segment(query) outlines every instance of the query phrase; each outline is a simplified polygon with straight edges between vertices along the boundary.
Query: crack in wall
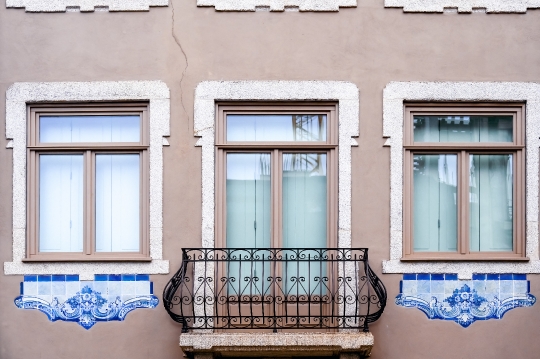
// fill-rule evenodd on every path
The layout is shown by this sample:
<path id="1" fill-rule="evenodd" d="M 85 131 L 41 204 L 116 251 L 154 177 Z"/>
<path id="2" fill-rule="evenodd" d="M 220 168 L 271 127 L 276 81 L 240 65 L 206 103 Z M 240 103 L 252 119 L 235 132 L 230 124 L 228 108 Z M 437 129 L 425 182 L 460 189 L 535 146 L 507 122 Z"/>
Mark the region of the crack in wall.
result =
<path id="1" fill-rule="evenodd" d="M 171 34 L 175 42 L 179 48 L 183 55 L 185 60 L 186 64 L 182 72 L 179 83 L 180 91 L 180 99 L 181 105 L 186 116 L 188 120 L 187 123 L 189 132 L 189 127 L 190 119 L 184 104 L 183 97 L 183 92 L 182 85 L 185 74 L 189 65 L 187 56 L 181 44 L 181 43 L 176 35 L 174 30 L 175 26 L 175 15 L 174 0 L 171 0 L 170 2 L 172 10 L 172 17 Z"/>

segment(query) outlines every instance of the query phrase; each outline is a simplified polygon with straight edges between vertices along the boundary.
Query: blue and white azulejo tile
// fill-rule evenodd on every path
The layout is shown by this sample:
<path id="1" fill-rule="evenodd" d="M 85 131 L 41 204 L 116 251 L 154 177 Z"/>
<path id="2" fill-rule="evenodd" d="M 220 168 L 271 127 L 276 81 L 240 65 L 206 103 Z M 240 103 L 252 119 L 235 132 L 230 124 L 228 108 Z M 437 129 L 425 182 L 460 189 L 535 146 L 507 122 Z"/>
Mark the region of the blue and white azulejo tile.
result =
<path id="1" fill-rule="evenodd" d="M 530 283 L 527 279 L 525 274 L 474 274 L 471 281 L 459 281 L 456 274 L 405 274 L 400 284 L 400 292 L 395 301 L 397 305 L 418 308 L 427 315 L 429 319 L 451 320 L 466 328 L 477 320 L 501 319 L 506 312 L 517 307 L 531 307 L 537 299 L 530 292 Z"/>
<path id="2" fill-rule="evenodd" d="M 98 321 L 123 321 L 128 313 L 138 308 L 155 308 L 159 302 L 158 298 L 153 295 L 153 284 L 150 280 L 148 275 L 105 275 L 95 275 L 94 281 L 80 281 L 78 275 L 26 275 L 21 283 L 20 294 L 15 300 L 15 305 L 22 309 L 36 309 L 46 314 L 51 321 L 59 320 L 76 322 L 84 328 L 89 329 Z"/>

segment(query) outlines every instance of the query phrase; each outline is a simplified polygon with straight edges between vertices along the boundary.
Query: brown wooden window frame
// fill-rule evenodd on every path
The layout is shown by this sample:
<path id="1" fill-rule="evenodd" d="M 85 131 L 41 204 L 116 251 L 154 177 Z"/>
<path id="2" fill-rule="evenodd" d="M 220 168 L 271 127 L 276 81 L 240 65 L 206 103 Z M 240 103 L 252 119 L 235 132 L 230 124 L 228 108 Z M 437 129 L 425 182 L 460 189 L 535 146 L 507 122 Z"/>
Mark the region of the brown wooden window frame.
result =
<path id="1" fill-rule="evenodd" d="M 283 248 L 282 217 L 282 158 L 285 153 L 323 153 L 327 155 L 327 248 L 336 248 L 338 243 L 338 104 L 325 102 L 317 103 L 288 103 L 218 102 L 216 106 L 216 134 L 215 139 L 216 169 L 215 178 L 216 188 L 215 199 L 216 203 L 215 212 L 215 242 L 217 248 L 226 248 L 226 157 L 228 153 L 269 153 L 271 157 L 271 175 L 270 244 L 271 248 Z M 226 117 L 230 114 L 305 114 L 318 114 L 327 116 L 327 134 L 325 142 L 296 141 L 284 142 L 278 141 L 258 142 L 226 141 Z M 277 315 L 283 315 L 286 310 L 282 304 L 273 309 L 271 305 L 261 303 L 265 312 L 270 314 L 275 308 Z M 311 305 L 312 310 L 320 309 L 322 315 L 329 315 L 332 311 L 331 304 L 320 304 Z M 225 263 L 221 263 L 218 269 L 218 276 L 224 275 L 227 271 Z M 226 306 L 217 306 L 218 315 L 225 315 Z M 335 274 L 329 274 L 331 291 L 336 284 L 332 278 Z M 249 305 L 250 301 L 239 300 L 236 305 Z M 277 268 L 275 274 L 282 275 L 283 268 Z M 326 333 L 335 329 L 320 329 Z M 275 286 L 271 291 L 276 292 Z"/>
<path id="2" fill-rule="evenodd" d="M 25 262 L 62 261 L 151 261 L 149 243 L 149 124 L 148 103 L 134 102 L 126 103 L 32 104 L 27 107 L 28 124 L 27 153 L 27 224 L 27 245 Z M 140 155 L 140 191 L 139 252 L 95 252 L 95 156 L 100 153 L 111 154 L 127 153 Z M 83 186 L 84 190 L 83 199 L 83 252 L 39 252 L 39 154 L 83 154 L 83 165 L 84 173 Z M 141 135 L 139 142 L 51 143 L 39 143 L 39 119 L 41 115 L 139 115 L 141 119 L 140 125 Z"/>
<path id="3" fill-rule="evenodd" d="M 282 194 L 281 183 L 275 179 L 281 177 L 281 158 L 284 153 L 327 153 L 327 248 L 337 247 L 338 194 L 338 108 L 336 103 L 321 102 L 313 103 L 306 102 L 298 103 L 288 103 L 218 102 L 216 106 L 216 134 L 215 138 L 216 158 L 216 192 L 215 196 L 216 206 L 215 212 L 216 248 L 226 247 L 226 157 L 227 153 L 247 153 L 251 152 L 262 153 L 270 153 L 272 166 L 271 175 L 271 248 L 282 248 L 282 234 L 281 221 L 282 215 L 281 200 Z M 323 114 L 327 116 L 327 138 L 325 142 L 296 141 L 285 142 L 277 141 L 265 142 L 261 141 L 253 142 L 234 141 L 228 142 L 226 138 L 226 118 L 228 114 Z"/>
<path id="4" fill-rule="evenodd" d="M 460 104 L 438 103 L 404 103 L 404 132 L 403 145 L 404 166 L 403 241 L 403 254 L 402 261 L 433 260 L 495 260 L 514 261 L 527 260 L 525 246 L 526 241 L 525 216 L 525 104 L 509 103 L 490 103 L 480 104 L 464 103 Z M 515 158 L 513 162 L 514 179 L 513 194 L 513 251 L 503 252 L 471 252 L 469 242 L 469 219 L 467 159 L 469 154 L 513 154 Z M 458 171 L 457 240 L 457 252 L 414 252 L 413 240 L 413 173 L 412 168 L 414 154 L 445 154 L 457 154 Z M 415 115 L 513 115 L 513 143 L 481 143 L 419 142 L 415 143 L 413 133 L 413 119 Z"/>

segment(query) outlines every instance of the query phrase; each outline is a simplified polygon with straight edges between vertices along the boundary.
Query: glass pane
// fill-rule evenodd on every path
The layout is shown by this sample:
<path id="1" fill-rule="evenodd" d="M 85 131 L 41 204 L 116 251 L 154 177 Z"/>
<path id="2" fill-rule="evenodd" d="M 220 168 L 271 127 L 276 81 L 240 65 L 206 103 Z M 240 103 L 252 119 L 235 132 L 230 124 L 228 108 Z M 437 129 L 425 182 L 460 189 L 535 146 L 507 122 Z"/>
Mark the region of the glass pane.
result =
<path id="1" fill-rule="evenodd" d="M 513 142 L 513 116 L 495 116 L 475 115 L 473 116 L 414 116 L 414 142 Z"/>
<path id="2" fill-rule="evenodd" d="M 413 236 L 414 252 L 457 252 L 457 155 L 453 154 L 425 155 L 416 154 L 413 158 L 413 215 L 414 221 Z"/>
<path id="3" fill-rule="evenodd" d="M 270 238 L 271 180 L 270 153 L 228 153 L 226 159 L 226 242 L 227 248 L 270 248 Z M 228 263 L 227 273 L 231 281 L 228 289 L 230 295 L 251 294 L 261 294 L 263 290 L 262 281 L 268 278 L 270 271 L 269 264 L 255 263 L 248 261 L 237 261 Z M 249 256 L 247 251 L 240 251 L 235 254 L 239 256 Z M 263 289 L 268 291 L 269 281 Z"/>
<path id="4" fill-rule="evenodd" d="M 39 155 L 39 252 L 82 252 L 83 246 L 83 155 Z"/>
<path id="5" fill-rule="evenodd" d="M 96 213 L 96 252 L 138 252 L 140 248 L 140 163 L 139 154 L 97 154 L 96 159 Z"/>
<path id="6" fill-rule="evenodd" d="M 513 251 L 513 177 L 512 154 L 505 155 L 471 155 L 469 169 L 470 181 L 469 185 L 470 217 L 470 251 Z"/>
<path id="7" fill-rule="evenodd" d="M 255 153 L 235 154 L 228 153 L 227 160 L 226 205 L 227 209 L 227 248 L 266 248 L 270 246 L 270 154 L 264 153 Z"/>
<path id="8" fill-rule="evenodd" d="M 227 141 L 326 141 L 326 115 L 254 115 L 227 115 L 226 123 L 227 131 Z"/>
<path id="9" fill-rule="evenodd" d="M 45 143 L 68 143 L 91 142 L 140 142 L 140 116 L 136 115 L 110 116 L 95 116 L 40 116 L 39 123 L 39 130 L 40 142 Z"/>
<path id="10" fill-rule="evenodd" d="M 282 181 L 283 195 L 282 199 L 283 215 L 283 248 L 327 248 L 327 155 L 319 153 L 295 153 L 293 154 L 283 154 L 283 176 Z M 307 293 L 318 294 L 326 291 L 322 281 L 326 274 L 326 264 L 318 262 L 297 262 L 285 263 L 284 274 L 286 281 L 286 290 L 289 295 L 303 294 Z M 317 255 L 317 251 L 305 251 L 301 254 L 306 258 Z M 295 257 L 294 252 L 284 251 L 284 255 Z"/>

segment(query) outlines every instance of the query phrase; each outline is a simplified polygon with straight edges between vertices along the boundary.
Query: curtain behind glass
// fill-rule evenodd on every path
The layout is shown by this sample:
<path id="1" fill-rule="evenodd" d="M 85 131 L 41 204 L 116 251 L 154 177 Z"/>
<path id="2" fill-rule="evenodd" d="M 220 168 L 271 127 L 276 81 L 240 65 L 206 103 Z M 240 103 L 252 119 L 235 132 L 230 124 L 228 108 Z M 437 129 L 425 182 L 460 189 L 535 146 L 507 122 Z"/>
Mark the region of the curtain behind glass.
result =
<path id="1" fill-rule="evenodd" d="M 227 131 L 227 141 L 326 141 L 326 115 L 227 115 L 226 123 Z"/>
<path id="2" fill-rule="evenodd" d="M 326 154 L 310 153 L 296 153 L 294 154 L 283 154 L 283 176 L 282 181 L 283 195 L 282 199 L 283 215 L 283 248 L 327 248 L 327 177 Z M 286 282 L 286 290 L 290 295 L 307 294 L 318 294 L 325 293 L 327 284 L 326 263 L 318 262 L 309 262 L 285 264 L 284 275 Z M 305 251 L 301 254 L 307 259 L 317 255 L 317 251 Z M 292 252 L 283 251 L 290 256 Z"/>
<path id="3" fill-rule="evenodd" d="M 471 155 L 469 168 L 470 174 L 469 186 L 470 196 L 470 251 L 513 251 L 513 178 L 512 155 L 507 155 Z"/>
<path id="4" fill-rule="evenodd" d="M 413 214 L 414 222 L 413 234 L 414 252 L 457 252 L 457 154 L 441 154 L 439 155 L 414 155 L 413 174 Z"/>
<path id="5" fill-rule="evenodd" d="M 96 240 L 96 252 L 138 252 L 140 248 L 140 163 L 139 154 L 118 154 L 114 155 L 96 154 L 96 161 Z"/>
<path id="6" fill-rule="evenodd" d="M 270 153 L 228 153 L 226 159 L 226 248 L 271 248 L 270 238 L 271 182 Z M 261 294 L 269 289 L 269 284 L 262 286 L 262 282 L 268 278 L 270 268 L 269 264 L 255 263 L 246 260 L 241 262 L 235 261 L 229 262 L 227 270 L 228 276 L 231 280 L 228 290 L 230 295 L 238 295 L 242 294 L 253 295 Z M 235 252 L 236 256 L 242 257 L 249 256 L 247 251 L 240 250 Z M 264 252 L 258 252 L 262 256 L 269 256 Z"/>
<path id="7" fill-rule="evenodd" d="M 83 180 L 84 176 L 83 165 L 83 155 L 39 155 L 39 252 L 82 252 L 83 248 Z"/>
<path id="8" fill-rule="evenodd" d="M 40 130 L 39 129 L 40 142 L 47 143 L 53 143 L 104 142 L 140 142 L 140 116 L 135 115 L 115 116 L 93 116 L 40 116 L 39 122 Z"/>
<path id="9" fill-rule="evenodd" d="M 513 116 L 414 116 L 414 142 L 513 142 Z"/>

